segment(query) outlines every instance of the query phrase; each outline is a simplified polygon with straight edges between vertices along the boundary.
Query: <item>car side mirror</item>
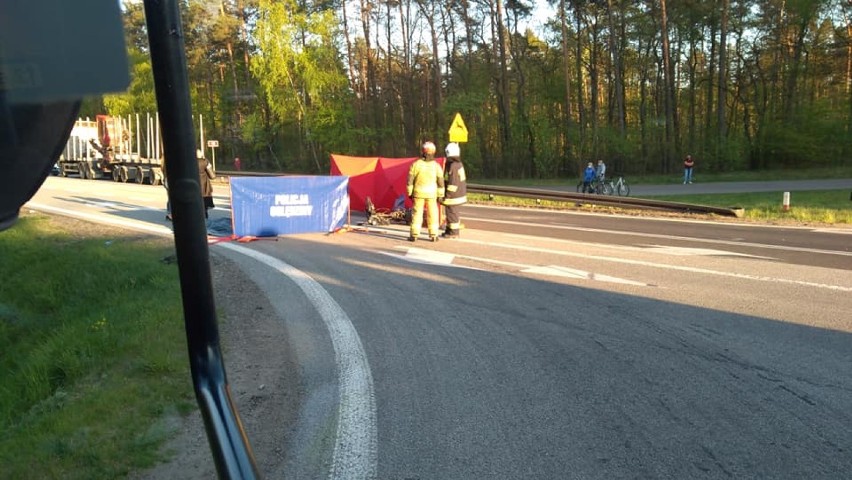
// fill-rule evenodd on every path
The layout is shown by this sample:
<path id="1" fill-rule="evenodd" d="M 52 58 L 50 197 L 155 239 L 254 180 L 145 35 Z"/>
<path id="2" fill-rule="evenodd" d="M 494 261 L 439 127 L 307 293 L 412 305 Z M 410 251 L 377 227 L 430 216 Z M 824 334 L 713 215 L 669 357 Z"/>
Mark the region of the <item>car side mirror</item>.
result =
<path id="1" fill-rule="evenodd" d="M 43 183 L 62 152 L 80 107 L 80 101 L 60 101 L 44 104 L 22 104 L 10 105 L 5 102 L 5 97 L 0 90 L 0 231 L 7 229 L 14 223 L 18 216 L 20 208 L 36 193 Z"/>

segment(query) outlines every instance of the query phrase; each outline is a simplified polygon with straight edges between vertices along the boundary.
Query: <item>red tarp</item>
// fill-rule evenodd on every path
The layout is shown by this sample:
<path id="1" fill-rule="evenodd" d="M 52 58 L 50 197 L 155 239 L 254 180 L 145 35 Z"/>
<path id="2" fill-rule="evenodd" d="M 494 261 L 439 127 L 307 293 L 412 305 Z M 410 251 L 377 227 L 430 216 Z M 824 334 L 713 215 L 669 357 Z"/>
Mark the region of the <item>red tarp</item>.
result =
<path id="1" fill-rule="evenodd" d="M 373 191 L 375 196 L 370 196 L 378 208 L 385 208 L 392 209 L 397 199 L 402 196 L 405 202 L 405 208 L 411 207 L 411 201 L 407 196 L 406 186 L 408 173 L 410 166 L 417 158 L 380 158 L 376 170 L 376 178 Z"/>
<path id="2" fill-rule="evenodd" d="M 356 157 L 331 154 L 331 175 L 350 175 L 349 189 L 350 201 L 350 209 L 363 211 L 365 207 L 366 197 L 370 197 L 376 208 L 391 210 L 398 196 L 406 196 L 407 177 L 410 166 L 418 157 L 402 158 L 364 157 Z M 404 206 L 411 207 L 411 201 L 406 197 Z M 445 158 L 436 159 L 443 167 Z"/>
<path id="3" fill-rule="evenodd" d="M 331 175 L 342 175 L 350 177 L 349 182 L 350 210 L 364 210 L 366 203 L 366 196 L 370 196 L 373 191 L 373 184 L 375 176 L 375 169 L 378 162 L 378 157 L 355 157 L 331 154 Z"/>

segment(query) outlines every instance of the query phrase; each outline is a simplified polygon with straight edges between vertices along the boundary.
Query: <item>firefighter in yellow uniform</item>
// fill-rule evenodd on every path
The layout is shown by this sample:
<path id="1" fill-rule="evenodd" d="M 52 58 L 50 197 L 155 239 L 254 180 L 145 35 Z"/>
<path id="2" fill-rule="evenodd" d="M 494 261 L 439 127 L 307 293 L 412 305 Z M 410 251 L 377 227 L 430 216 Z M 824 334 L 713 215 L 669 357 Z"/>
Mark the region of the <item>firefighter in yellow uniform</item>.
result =
<path id="1" fill-rule="evenodd" d="M 422 147 L 423 157 L 415 161 L 410 167 L 407 180 L 407 193 L 413 202 L 409 241 L 414 242 L 419 235 L 423 220 L 424 206 L 427 210 L 427 221 L 429 237 L 432 242 L 438 242 L 439 220 L 439 215 L 437 199 L 445 194 L 443 171 L 442 167 L 434 158 L 436 148 L 434 142 L 426 141 Z"/>

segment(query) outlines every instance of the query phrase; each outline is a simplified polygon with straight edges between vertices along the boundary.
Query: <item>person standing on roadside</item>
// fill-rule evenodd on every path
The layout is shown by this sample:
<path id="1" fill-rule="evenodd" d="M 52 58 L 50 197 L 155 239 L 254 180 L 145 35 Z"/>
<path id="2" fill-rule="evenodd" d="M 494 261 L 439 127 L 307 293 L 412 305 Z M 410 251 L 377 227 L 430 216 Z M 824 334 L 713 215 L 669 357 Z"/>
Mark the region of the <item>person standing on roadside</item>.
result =
<path id="1" fill-rule="evenodd" d="M 208 211 L 215 207 L 213 199 L 213 189 L 211 180 L 215 178 L 215 174 L 209 161 L 205 158 L 201 149 L 197 149 L 197 155 L 198 167 L 200 178 L 200 184 L 205 210 L 205 218 L 208 218 Z"/>
<path id="2" fill-rule="evenodd" d="M 438 236 L 439 224 L 437 198 L 445 196 L 443 170 L 440 164 L 436 162 L 434 156 L 436 149 L 434 142 L 428 141 L 422 145 L 423 156 L 414 162 L 409 169 L 406 188 L 408 196 L 413 202 L 409 241 L 414 242 L 419 235 L 423 220 L 424 208 L 428 209 L 426 213 L 429 236 L 432 242 L 438 242 Z"/>
<path id="3" fill-rule="evenodd" d="M 692 184 L 692 177 L 694 164 L 694 160 L 692 159 L 691 155 L 686 155 L 684 162 L 684 177 L 683 184 Z"/>
<path id="4" fill-rule="evenodd" d="M 444 205 L 446 213 L 446 228 L 442 236 L 446 238 L 458 238 L 460 235 L 460 213 L 461 205 L 467 202 L 466 195 L 466 174 L 460 156 L 460 148 L 458 143 L 453 142 L 448 144 L 445 149 L 446 162 L 444 175 L 445 191 L 445 195 L 441 203 Z"/>

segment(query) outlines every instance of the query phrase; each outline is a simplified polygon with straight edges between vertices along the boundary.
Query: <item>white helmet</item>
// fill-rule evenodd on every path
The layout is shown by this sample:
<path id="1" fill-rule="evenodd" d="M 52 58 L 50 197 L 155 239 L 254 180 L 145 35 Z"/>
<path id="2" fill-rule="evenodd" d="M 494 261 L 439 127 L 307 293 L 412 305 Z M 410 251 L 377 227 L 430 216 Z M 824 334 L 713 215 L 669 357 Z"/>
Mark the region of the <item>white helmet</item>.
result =
<path id="1" fill-rule="evenodd" d="M 436 147 L 434 143 L 430 141 L 427 141 L 422 145 L 422 149 L 423 153 L 428 155 L 430 154 L 434 154 L 436 151 Z"/>
<path id="2" fill-rule="evenodd" d="M 460 155 L 460 149 L 458 144 L 454 142 L 453 142 L 446 145 L 445 152 L 446 157 L 459 157 Z"/>

